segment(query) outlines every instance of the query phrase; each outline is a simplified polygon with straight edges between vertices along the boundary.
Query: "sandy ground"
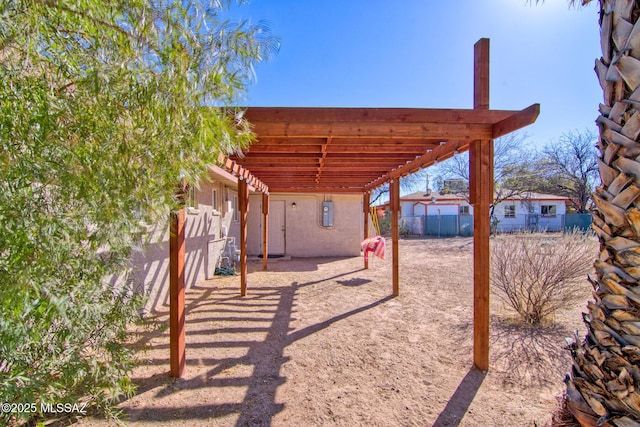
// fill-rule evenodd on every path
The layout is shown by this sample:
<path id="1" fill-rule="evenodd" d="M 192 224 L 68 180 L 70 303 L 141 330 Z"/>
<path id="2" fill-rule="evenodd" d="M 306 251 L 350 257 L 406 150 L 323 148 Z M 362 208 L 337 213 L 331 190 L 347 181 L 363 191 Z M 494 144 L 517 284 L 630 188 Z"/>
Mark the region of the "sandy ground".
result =
<path id="1" fill-rule="evenodd" d="M 239 277 L 220 277 L 187 291 L 187 366 L 183 380 L 168 378 L 168 331 L 136 334 L 136 346 L 147 344 L 150 348 L 138 354 L 143 363 L 132 375 L 139 388 L 137 394 L 120 405 L 128 415 L 130 425 L 141 426 L 500 426 L 546 426 L 564 387 L 562 380 L 570 365 L 569 353 L 561 348 L 574 329 L 583 330 L 580 316 L 591 290 L 587 280 L 577 291 L 577 304 L 556 316 L 554 323 L 544 328 L 521 327 L 497 298 L 492 298 L 491 335 L 491 367 L 488 374 L 472 369 L 472 241 L 468 238 L 400 241 L 400 297 L 391 298 L 391 270 L 390 247 L 385 260 L 374 259 L 364 271 L 362 258 L 319 258 L 270 261 L 270 271 L 263 273 L 261 261 L 249 263 L 249 296 L 239 297 Z M 104 421 L 85 419 L 80 425 L 106 425 Z M 167 323 L 168 310 L 156 319 Z"/>

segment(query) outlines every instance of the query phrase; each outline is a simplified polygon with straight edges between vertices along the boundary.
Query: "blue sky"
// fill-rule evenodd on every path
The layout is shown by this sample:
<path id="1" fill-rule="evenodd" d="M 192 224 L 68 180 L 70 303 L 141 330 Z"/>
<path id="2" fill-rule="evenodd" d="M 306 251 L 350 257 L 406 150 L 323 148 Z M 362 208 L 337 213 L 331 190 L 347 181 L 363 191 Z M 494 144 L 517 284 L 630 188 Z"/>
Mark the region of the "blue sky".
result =
<path id="1" fill-rule="evenodd" d="M 524 0 L 406 0 L 402 2 L 375 0 L 254 0 L 236 10 L 233 14 L 253 21 L 266 20 L 273 33 L 281 38 L 281 50 L 272 59 L 256 67 L 257 81 L 250 88 L 245 105 L 254 106 L 473 108 L 473 44 L 482 37 L 491 38 L 490 108 L 520 110 L 536 102 L 541 104 L 541 114 L 536 124 L 527 128 L 531 143 L 541 146 L 572 130 L 593 127 L 602 94 L 593 70 L 595 58 L 600 57 L 598 19 L 596 4 L 580 8 L 569 8 L 567 0 L 548 0 L 535 6 Z"/>

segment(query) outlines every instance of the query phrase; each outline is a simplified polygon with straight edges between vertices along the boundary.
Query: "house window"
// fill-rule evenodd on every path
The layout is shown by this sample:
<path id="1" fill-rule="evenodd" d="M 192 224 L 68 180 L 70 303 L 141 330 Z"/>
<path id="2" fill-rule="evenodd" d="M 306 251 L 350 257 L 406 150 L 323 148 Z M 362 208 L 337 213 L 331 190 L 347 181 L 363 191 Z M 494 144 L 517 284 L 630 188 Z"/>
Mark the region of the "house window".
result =
<path id="1" fill-rule="evenodd" d="M 460 206 L 459 214 L 462 215 L 469 215 L 470 213 L 470 206 L 466 205 L 467 206 L 464 205 Z"/>
<path id="2" fill-rule="evenodd" d="M 233 215 L 233 220 L 237 222 L 239 221 L 238 202 L 238 197 L 237 195 L 233 195 L 232 201 Z"/>
<path id="3" fill-rule="evenodd" d="M 217 189 L 213 189 L 212 192 L 212 200 L 211 205 L 213 210 L 218 211 L 219 206 L 218 205 L 218 191 Z"/>
<path id="4" fill-rule="evenodd" d="M 556 215 L 556 206 L 554 205 L 542 205 L 541 208 L 541 215 L 544 217 L 555 217 Z"/>
<path id="5" fill-rule="evenodd" d="M 198 203 L 197 199 L 196 188 L 193 186 L 189 186 L 187 202 L 186 208 L 198 209 Z"/>
<path id="6" fill-rule="evenodd" d="M 505 205 L 504 208 L 504 217 L 507 218 L 515 218 L 516 216 L 516 206 L 514 205 Z"/>

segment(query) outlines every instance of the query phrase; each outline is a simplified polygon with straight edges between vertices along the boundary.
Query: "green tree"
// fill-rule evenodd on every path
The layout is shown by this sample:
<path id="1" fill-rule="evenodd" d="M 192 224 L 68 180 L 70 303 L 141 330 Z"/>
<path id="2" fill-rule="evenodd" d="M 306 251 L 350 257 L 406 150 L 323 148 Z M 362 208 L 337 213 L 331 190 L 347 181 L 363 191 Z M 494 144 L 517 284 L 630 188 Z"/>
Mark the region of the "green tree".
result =
<path id="1" fill-rule="evenodd" d="M 108 275 L 123 272 L 142 223 L 165 221 L 170 210 L 181 204 L 177 184 L 185 181 L 196 185 L 218 155 L 242 149 L 253 137 L 241 111 L 230 107 L 242 97 L 253 74 L 253 66 L 275 51 L 279 45 L 263 24 L 231 23 L 223 17 L 233 1 L 207 0 L 122 0 L 105 2 L 98 0 L 0 0 L 0 402 L 73 402 L 82 399 L 108 412 L 115 396 L 133 390 L 127 378 L 133 358 L 123 345 L 128 323 L 138 317 L 139 299 L 131 290 L 134 284 L 115 289 L 104 282 Z M 30 417 L 24 414 L 4 414 L 5 423 L 9 416 Z"/>

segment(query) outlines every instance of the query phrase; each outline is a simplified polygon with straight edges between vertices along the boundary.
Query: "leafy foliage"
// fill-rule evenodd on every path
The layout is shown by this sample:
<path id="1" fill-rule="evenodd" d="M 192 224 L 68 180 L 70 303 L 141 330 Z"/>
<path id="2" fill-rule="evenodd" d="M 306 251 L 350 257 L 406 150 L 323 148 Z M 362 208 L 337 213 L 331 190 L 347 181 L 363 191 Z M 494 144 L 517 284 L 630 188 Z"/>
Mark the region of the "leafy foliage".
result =
<path id="1" fill-rule="evenodd" d="M 132 390 L 126 376 L 132 365 L 132 357 L 123 345 L 127 324 L 139 317 L 140 299 L 129 284 L 115 288 L 105 283 L 110 274 L 125 272 L 131 249 L 137 246 L 141 223 L 162 220 L 181 202 L 175 194 L 181 179 L 196 185 L 220 154 L 239 150 L 253 138 L 240 110 L 225 107 L 240 99 L 253 74 L 253 65 L 277 50 L 277 43 L 263 24 L 233 24 L 221 18 L 231 1 L 133 0 L 103 1 L 0 0 L 0 402 L 74 402 L 82 398 L 108 411 L 113 397 Z"/>

